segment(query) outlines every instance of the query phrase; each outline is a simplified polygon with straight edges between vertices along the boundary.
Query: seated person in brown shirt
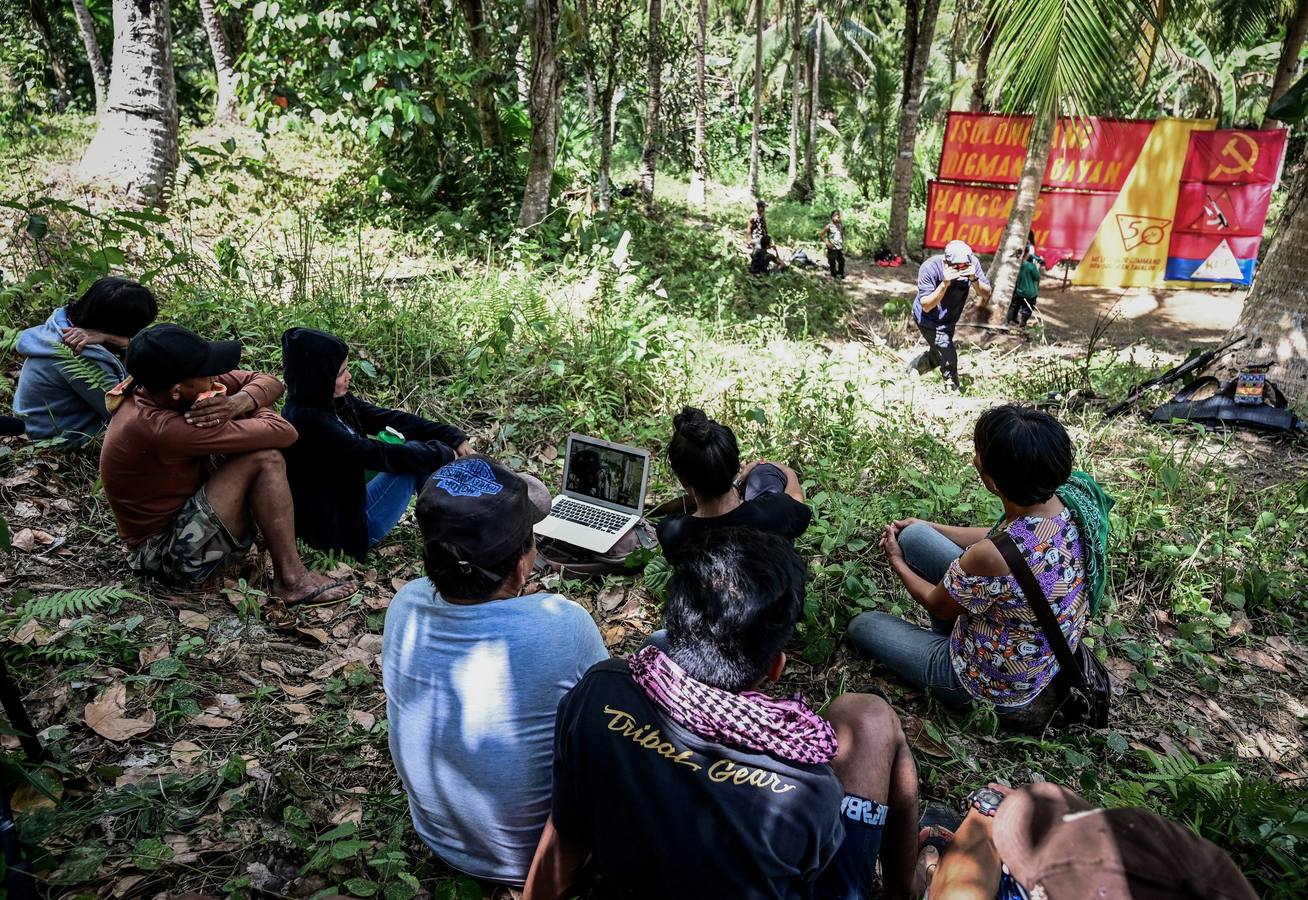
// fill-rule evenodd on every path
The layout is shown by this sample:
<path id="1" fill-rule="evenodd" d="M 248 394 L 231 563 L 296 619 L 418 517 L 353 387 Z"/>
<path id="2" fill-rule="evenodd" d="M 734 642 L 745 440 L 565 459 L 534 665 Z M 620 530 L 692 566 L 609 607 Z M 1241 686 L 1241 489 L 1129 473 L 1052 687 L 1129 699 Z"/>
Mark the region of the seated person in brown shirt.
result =
<path id="1" fill-rule="evenodd" d="M 295 540 L 293 503 L 280 450 L 296 441 L 296 430 L 270 408 L 285 390 L 272 376 L 236 370 L 241 348 L 239 341 L 208 342 L 179 325 L 163 324 L 139 332 L 128 346 L 125 362 L 130 379 L 110 393 L 122 398 L 112 414 L 101 451 L 100 469 L 103 486 L 134 571 L 144 576 L 172 582 L 203 582 L 251 545 L 256 526 L 267 544 L 274 566 L 273 593 L 287 603 L 344 599 L 354 592 L 354 585 L 308 571 L 299 556 Z"/>

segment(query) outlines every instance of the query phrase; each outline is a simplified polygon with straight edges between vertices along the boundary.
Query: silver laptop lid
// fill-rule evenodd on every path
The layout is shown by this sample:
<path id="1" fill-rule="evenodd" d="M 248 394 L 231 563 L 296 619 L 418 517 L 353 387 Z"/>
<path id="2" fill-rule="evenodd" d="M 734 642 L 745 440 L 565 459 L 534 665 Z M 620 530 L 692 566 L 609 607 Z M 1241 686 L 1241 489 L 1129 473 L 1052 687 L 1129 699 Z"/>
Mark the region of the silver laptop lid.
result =
<path id="1" fill-rule="evenodd" d="M 624 513 L 641 515 L 647 485 L 650 454 L 645 450 L 572 433 L 568 437 L 563 476 L 563 495 Z"/>

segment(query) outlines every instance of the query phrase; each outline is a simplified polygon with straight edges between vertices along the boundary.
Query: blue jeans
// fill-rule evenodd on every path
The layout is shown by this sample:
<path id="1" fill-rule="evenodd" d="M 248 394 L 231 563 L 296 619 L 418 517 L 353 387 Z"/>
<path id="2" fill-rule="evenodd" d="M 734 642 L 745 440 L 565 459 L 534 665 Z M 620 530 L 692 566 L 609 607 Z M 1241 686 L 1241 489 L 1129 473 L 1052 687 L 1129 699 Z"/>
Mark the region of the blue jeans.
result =
<path id="1" fill-rule="evenodd" d="M 973 700 L 963 687 L 953 667 L 949 649 L 949 638 L 953 623 L 932 618 L 932 628 L 922 628 L 896 616 L 880 612 L 865 612 L 854 618 L 849 627 L 850 639 L 860 653 L 883 664 L 904 680 L 925 689 L 939 700 L 955 707 L 969 707 Z M 938 585 L 950 564 L 965 550 L 927 524 L 915 523 L 901 530 L 898 539 L 906 562 L 921 578 Z"/>
<path id="2" fill-rule="evenodd" d="M 374 546 L 387 536 L 403 516 L 412 500 L 430 475 L 404 474 L 379 471 L 366 485 L 366 516 L 369 548 Z"/>

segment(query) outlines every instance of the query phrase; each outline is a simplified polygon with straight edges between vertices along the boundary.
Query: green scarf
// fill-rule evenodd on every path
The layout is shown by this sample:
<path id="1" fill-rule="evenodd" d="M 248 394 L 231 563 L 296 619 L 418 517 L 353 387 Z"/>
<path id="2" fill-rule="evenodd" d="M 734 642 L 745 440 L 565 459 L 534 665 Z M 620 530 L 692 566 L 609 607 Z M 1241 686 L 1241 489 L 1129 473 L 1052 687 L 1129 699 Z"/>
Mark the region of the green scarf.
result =
<path id="1" fill-rule="evenodd" d="M 1081 534 L 1087 587 L 1089 594 L 1089 613 L 1094 616 L 1102 604 L 1108 581 L 1107 550 L 1109 530 L 1109 512 L 1115 502 L 1088 473 L 1076 469 L 1064 484 L 1055 493 L 1070 510 Z M 1002 515 L 995 528 L 1003 524 Z"/>

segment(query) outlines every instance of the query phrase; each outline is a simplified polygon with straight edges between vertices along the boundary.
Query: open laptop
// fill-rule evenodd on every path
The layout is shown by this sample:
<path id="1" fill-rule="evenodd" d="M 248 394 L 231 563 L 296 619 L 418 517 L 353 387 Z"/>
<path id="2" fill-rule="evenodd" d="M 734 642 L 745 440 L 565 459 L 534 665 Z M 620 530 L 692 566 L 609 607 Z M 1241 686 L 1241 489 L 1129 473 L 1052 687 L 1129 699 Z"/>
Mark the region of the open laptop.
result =
<path id="1" fill-rule="evenodd" d="M 573 433 L 568 436 L 563 475 L 563 492 L 553 500 L 550 515 L 534 526 L 537 535 L 556 539 L 598 553 L 607 552 L 628 529 L 637 522 L 642 513 L 649 472 L 649 452 L 639 448 L 613 443 Z"/>

